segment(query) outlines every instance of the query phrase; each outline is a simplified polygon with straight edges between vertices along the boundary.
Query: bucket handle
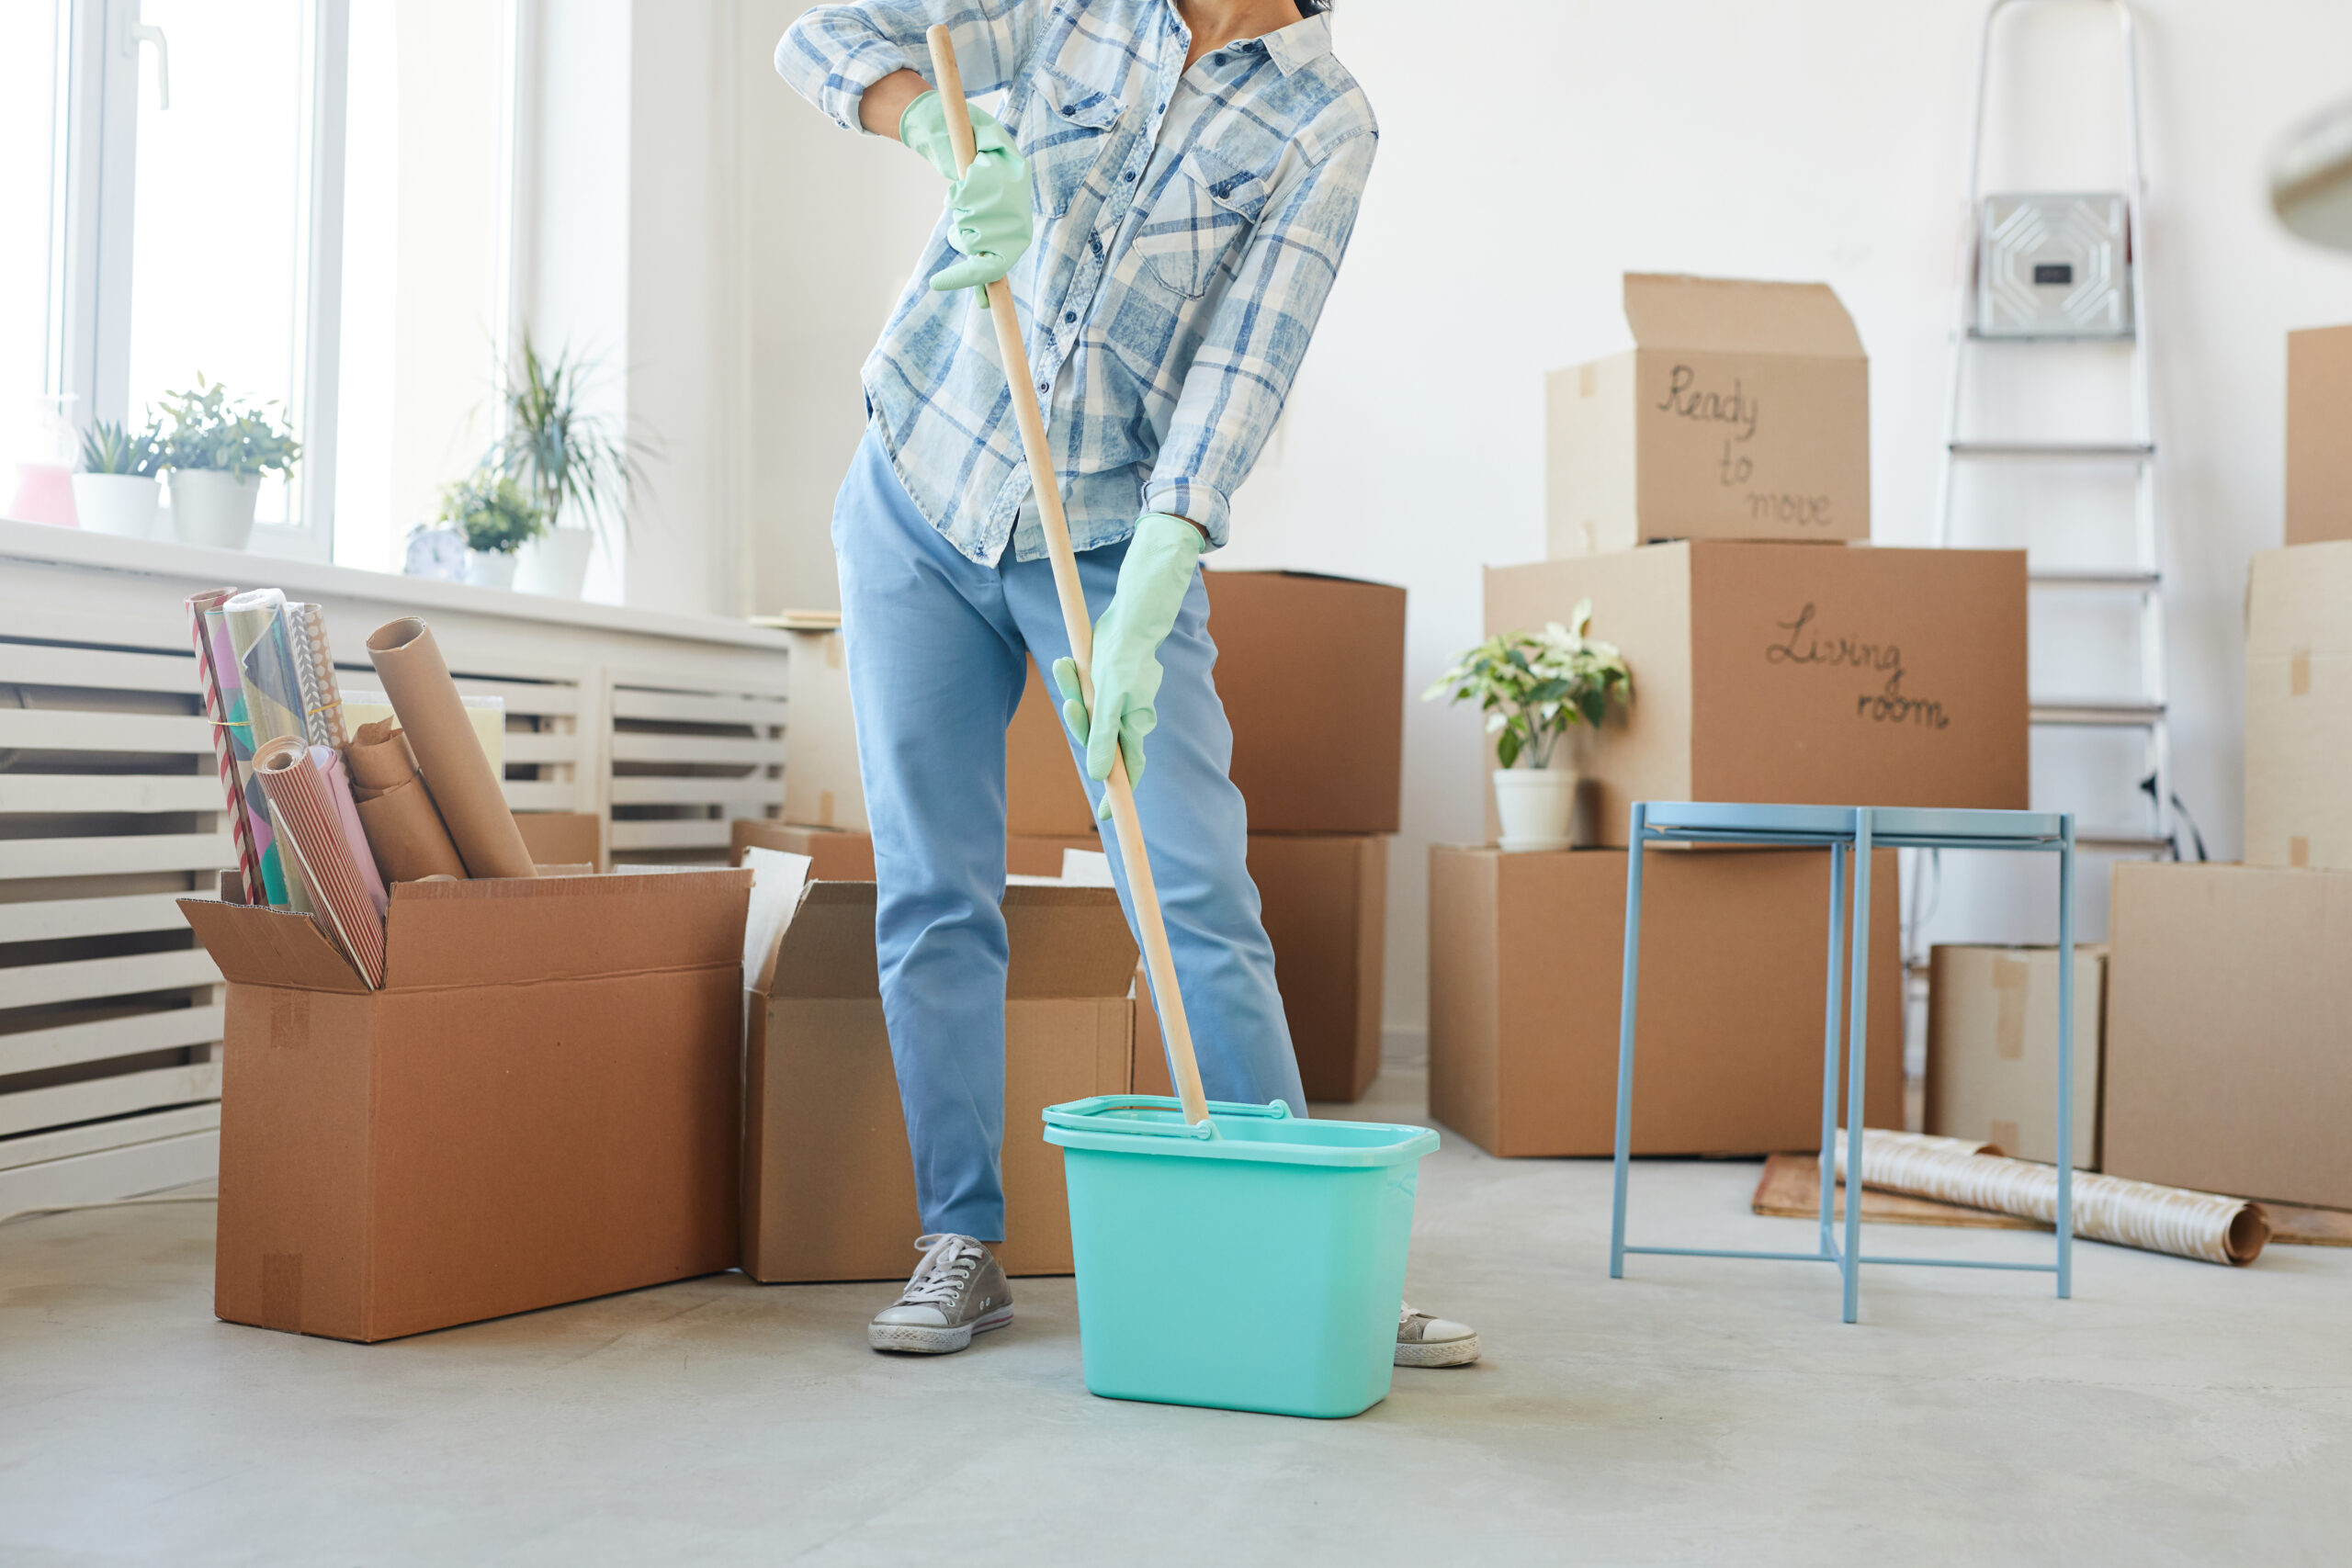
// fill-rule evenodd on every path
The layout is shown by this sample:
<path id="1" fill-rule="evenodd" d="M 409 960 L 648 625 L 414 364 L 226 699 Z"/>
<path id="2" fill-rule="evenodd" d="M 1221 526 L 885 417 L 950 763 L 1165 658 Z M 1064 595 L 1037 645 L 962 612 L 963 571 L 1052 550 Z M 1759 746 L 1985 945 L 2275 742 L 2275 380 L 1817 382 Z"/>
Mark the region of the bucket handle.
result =
<path id="1" fill-rule="evenodd" d="M 1213 1115 L 1197 1123 L 1122 1122 L 1114 1128 L 1122 1134 L 1208 1141 L 1217 1137 L 1213 1116 L 1287 1121 L 1292 1113 L 1283 1102 L 1277 1100 L 1260 1106 L 1221 1101 L 1212 1106 Z M 1182 1109 L 1181 1101 L 1165 1096 L 1122 1096 L 1103 1098 L 1079 1113 L 1048 1107 L 1043 1114 L 1047 1124 L 1068 1130 L 1106 1131 L 1099 1117 L 1107 1112 L 1135 1109 Z"/>

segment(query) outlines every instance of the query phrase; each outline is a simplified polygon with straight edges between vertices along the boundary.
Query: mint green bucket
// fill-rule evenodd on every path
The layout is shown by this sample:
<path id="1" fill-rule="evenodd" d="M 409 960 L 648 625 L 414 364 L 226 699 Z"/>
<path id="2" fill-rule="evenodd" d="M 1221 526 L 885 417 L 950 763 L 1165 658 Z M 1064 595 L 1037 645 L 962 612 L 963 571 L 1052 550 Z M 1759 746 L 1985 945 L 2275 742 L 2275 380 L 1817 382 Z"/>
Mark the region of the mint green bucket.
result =
<path id="1" fill-rule="evenodd" d="M 1350 1417 L 1381 1401 L 1389 1391 L 1419 1161 L 1439 1145 L 1435 1132 L 1413 1126 L 1292 1118 L 1284 1107 L 1211 1102 L 1215 1133 L 1188 1127 L 1174 1098 L 1111 1095 L 1046 1108 L 1045 1139 L 1064 1148 L 1086 1386 L 1100 1396 L 1319 1417 Z"/>

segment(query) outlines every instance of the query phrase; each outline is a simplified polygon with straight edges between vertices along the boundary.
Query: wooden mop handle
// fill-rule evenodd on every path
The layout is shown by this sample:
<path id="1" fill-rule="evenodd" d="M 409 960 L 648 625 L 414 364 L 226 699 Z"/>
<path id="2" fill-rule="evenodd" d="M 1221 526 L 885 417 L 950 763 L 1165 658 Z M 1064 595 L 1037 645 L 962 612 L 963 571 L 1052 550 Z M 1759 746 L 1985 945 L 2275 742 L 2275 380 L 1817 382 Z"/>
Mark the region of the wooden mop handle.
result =
<path id="1" fill-rule="evenodd" d="M 1095 695 L 1091 676 L 1091 626 L 1065 516 L 1048 439 L 1009 283 L 1001 277 L 987 286 L 987 296 L 1022 439 L 1082 699 L 1092 714 Z M 1114 829 L 1141 936 L 1141 945 L 1185 1119 L 1195 1126 L 1207 1120 L 1206 1103 L 1124 755 L 1115 748 L 1108 788 Z M 930 28 L 926 39 L 958 172 L 967 169 L 977 152 L 950 33 L 944 25 Z"/>

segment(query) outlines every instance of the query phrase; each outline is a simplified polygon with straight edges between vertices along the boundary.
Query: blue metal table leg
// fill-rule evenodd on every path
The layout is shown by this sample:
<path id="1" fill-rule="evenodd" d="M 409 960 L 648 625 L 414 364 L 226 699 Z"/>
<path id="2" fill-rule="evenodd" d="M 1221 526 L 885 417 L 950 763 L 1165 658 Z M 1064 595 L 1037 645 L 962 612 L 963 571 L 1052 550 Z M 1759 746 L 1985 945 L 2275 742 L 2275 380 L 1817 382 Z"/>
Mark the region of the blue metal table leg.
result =
<path id="1" fill-rule="evenodd" d="M 2075 827 L 2073 814 L 2063 815 L 2060 848 L 2059 931 L 2058 1135 L 2057 1139 L 2056 1294 L 2061 1300 L 2071 1296 L 2073 1132 L 2074 1125 L 2075 938 Z"/>
<path id="2" fill-rule="evenodd" d="M 1632 807 L 1621 1005 L 1621 1023 L 1615 1119 L 1611 1261 L 1611 1278 L 1623 1278 L 1630 1142 L 1630 1110 L 1634 1070 L 1645 818 L 1645 804 L 1637 802 Z"/>
<path id="3" fill-rule="evenodd" d="M 1844 945 L 1844 904 L 1847 858 L 1846 846 L 1842 841 L 1831 845 L 1826 992 L 1825 1007 L 1825 1055 L 1820 1145 L 1820 1250 L 1824 1257 L 1834 1256 L 1835 1146 L 1841 1032 L 1842 952 Z"/>
<path id="4" fill-rule="evenodd" d="M 1849 1058 L 1847 1122 L 1848 1174 L 1844 1255 L 1840 1260 L 1844 1290 L 1843 1320 L 1849 1324 L 1859 1321 L 1860 1213 L 1861 1207 L 1865 1068 L 1868 1036 L 1868 993 L 1872 829 L 1872 810 L 1864 807 L 1855 812 L 1852 915 L 1850 922 L 1850 996 L 1849 1005 Z"/>

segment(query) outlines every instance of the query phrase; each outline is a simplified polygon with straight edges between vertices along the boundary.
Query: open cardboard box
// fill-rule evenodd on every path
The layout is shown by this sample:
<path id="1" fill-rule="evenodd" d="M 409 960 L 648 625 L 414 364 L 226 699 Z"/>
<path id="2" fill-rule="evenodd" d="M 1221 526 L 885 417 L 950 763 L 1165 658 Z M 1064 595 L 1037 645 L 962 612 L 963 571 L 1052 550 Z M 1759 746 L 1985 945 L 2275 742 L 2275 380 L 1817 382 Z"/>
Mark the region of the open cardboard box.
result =
<path id="1" fill-rule="evenodd" d="M 745 861 L 760 877 L 743 947 L 750 1014 L 745 1051 L 741 1262 L 746 1273 L 764 1282 L 899 1279 L 911 1269 L 919 1223 L 912 1165 L 878 986 L 872 882 L 804 882 L 806 860 L 749 847 Z M 1138 954 L 1111 887 L 1012 886 L 1002 900 L 1009 938 L 1002 1171 L 1007 1235 L 993 1250 L 1009 1274 L 1069 1274 L 1073 1266 L 1060 1151 L 1042 1140 L 1040 1115 L 1046 1105 L 1131 1089 L 1134 1028 L 1129 987 Z"/>
<path id="2" fill-rule="evenodd" d="M 180 907 L 227 981 L 215 1312 L 227 1321 L 346 1339 L 379 1340 L 724 1269 L 736 1262 L 741 945 L 751 878 L 742 871 L 698 870 L 656 874 L 396 884 L 391 890 L 384 988 L 372 991 L 307 914 L 188 898 Z"/>

